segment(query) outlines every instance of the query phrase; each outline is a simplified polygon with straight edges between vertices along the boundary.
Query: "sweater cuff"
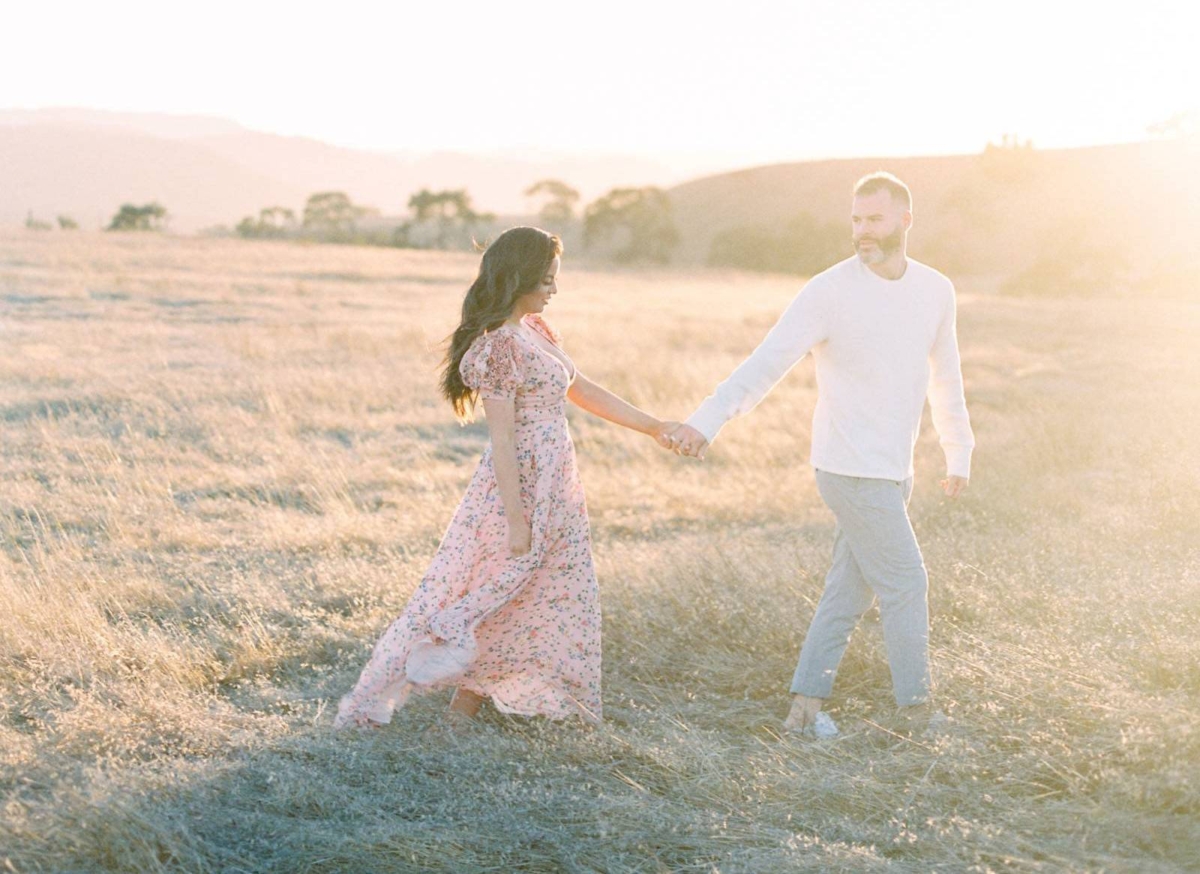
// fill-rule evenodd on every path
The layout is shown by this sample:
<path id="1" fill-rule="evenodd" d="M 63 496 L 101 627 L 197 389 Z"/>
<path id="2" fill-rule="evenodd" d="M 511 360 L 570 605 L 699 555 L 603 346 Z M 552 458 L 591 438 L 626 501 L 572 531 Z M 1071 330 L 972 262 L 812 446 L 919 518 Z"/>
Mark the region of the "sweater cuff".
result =
<path id="1" fill-rule="evenodd" d="M 973 446 L 949 445 L 942 447 L 946 458 L 948 475 L 962 477 L 969 480 L 971 459 Z"/>
<path id="2" fill-rule="evenodd" d="M 725 422 L 718 413 L 712 410 L 707 410 L 702 406 L 687 419 L 685 423 L 700 432 L 710 444 L 714 441 Z"/>

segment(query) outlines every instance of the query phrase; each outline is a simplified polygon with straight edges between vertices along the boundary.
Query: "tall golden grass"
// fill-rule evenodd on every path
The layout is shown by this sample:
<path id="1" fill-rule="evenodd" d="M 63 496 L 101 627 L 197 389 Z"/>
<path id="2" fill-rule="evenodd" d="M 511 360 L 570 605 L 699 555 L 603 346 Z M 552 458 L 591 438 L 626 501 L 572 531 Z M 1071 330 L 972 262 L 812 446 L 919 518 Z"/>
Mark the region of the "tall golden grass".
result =
<path id="1" fill-rule="evenodd" d="M 870 616 L 853 639 L 831 704 L 846 736 L 822 745 L 780 738 L 790 672 L 821 587 L 833 529 L 805 462 L 814 383 L 804 363 L 750 416 L 731 424 L 702 465 L 664 454 L 647 439 L 572 413 L 572 425 L 588 494 L 605 614 L 605 724 L 598 729 L 486 715 L 461 738 L 427 737 L 445 697 L 420 698 L 381 733 L 332 734 L 331 709 L 419 578 L 487 439 L 484 424 L 458 427 L 434 390 L 439 351 L 476 264 L 471 256 L 231 241 L 8 233 L 0 237 L 0 465 L 0 868 L 22 872 L 714 871 L 1185 871 L 1200 868 L 1200 440 L 1200 307 L 1179 301 L 1002 299 L 960 288 L 960 344 L 978 448 L 970 493 L 955 505 L 939 497 L 936 435 L 921 435 L 913 516 L 930 571 L 936 682 L 954 730 L 935 739 L 900 739 L 880 726 L 891 702 L 878 622 Z M 551 317 L 583 371 L 659 415 L 681 417 L 752 348 L 796 289 L 792 278 L 667 270 L 574 272 L 569 254 Z"/>

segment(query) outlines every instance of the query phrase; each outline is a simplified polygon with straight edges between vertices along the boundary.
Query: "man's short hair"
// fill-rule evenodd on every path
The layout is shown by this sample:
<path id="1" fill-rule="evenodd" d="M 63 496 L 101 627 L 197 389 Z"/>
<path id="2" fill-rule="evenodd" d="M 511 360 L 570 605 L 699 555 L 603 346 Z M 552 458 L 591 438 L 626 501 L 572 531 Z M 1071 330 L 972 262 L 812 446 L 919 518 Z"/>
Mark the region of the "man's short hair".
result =
<path id="1" fill-rule="evenodd" d="M 869 196 L 881 191 L 887 191 L 895 201 L 903 204 L 907 210 L 912 210 L 912 200 L 911 191 L 905 183 L 891 173 L 879 171 L 863 177 L 857 182 L 854 188 L 854 196 Z"/>

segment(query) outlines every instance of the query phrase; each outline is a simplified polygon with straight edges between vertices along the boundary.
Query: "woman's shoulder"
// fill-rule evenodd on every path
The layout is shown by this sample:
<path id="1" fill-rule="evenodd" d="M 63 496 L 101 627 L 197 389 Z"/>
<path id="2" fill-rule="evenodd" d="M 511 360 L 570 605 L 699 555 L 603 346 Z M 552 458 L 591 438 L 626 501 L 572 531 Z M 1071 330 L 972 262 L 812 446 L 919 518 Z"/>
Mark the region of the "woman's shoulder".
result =
<path id="1" fill-rule="evenodd" d="M 520 349 L 516 331 L 512 326 L 502 325 L 492 329 L 483 331 L 473 339 L 464 355 L 464 359 L 481 359 L 485 360 L 500 355 L 508 355 L 515 354 Z"/>
<path id="2" fill-rule="evenodd" d="M 523 377 L 523 349 L 513 328 L 502 326 L 482 333 L 473 340 L 460 361 L 459 371 L 466 385 L 471 388 L 479 388 L 490 383 L 518 383 Z"/>
<path id="3" fill-rule="evenodd" d="M 561 336 L 558 331 L 551 326 L 540 314 L 529 314 L 522 319 L 528 326 L 532 328 L 556 346 L 561 346 Z"/>

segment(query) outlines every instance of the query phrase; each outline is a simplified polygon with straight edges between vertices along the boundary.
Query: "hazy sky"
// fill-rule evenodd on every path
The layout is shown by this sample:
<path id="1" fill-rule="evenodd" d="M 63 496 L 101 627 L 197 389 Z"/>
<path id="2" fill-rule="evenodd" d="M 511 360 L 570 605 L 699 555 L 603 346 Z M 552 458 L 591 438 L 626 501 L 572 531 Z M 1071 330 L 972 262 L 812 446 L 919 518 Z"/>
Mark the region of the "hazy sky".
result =
<path id="1" fill-rule="evenodd" d="M 748 163 L 816 157 L 972 152 L 1009 131 L 1047 147 L 1142 139 L 1146 126 L 1200 105 L 1192 3 L 1140 0 L 1106 13 L 1098 2 L 930 0 L 817 0 L 813 2 L 659 2 L 655 0 L 446 2 L 328 3 L 313 7 L 299 2 L 159 2 L 20 3 L 6 8 L 0 43 L 0 108 L 67 106 L 216 115 L 271 132 L 308 135 L 342 145 L 389 150 L 528 150 L 638 153 L 690 163 Z"/>

